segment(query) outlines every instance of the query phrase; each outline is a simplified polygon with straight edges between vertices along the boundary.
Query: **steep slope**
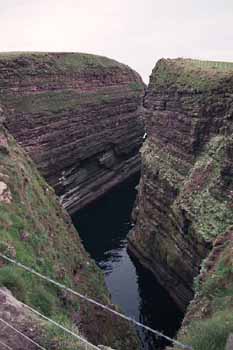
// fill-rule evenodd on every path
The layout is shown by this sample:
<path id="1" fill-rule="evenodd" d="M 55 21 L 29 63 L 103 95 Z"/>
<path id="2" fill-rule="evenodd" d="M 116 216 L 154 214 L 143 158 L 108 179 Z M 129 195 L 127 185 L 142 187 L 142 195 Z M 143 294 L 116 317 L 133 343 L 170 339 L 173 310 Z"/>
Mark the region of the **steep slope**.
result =
<path id="1" fill-rule="evenodd" d="M 52 278 L 66 285 L 103 303 L 112 305 L 105 285 L 103 275 L 86 253 L 66 211 L 62 209 L 52 189 L 40 176 L 34 164 L 28 156 L 1 125 L 0 130 L 0 252 L 19 261 L 43 274 Z M 0 259 L 0 286 L 5 287 L 13 293 L 14 297 L 32 306 L 41 312 L 68 327 L 86 336 L 92 343 L 114 346 L 118 349 L 138 349 L 135 334 L 128 324 L 92 305 L 88 304 L 27 272 Z M 0 294 L 0 316 L 27 334 L 30 335 L 48 349 L 80 349 L 80 344 L 47 323 L 32 319 L 32 330 L 28 328 L 31 315 L 25 312 L 19 315 L 16 300 L 7 310 L 4 304 L 8 304 L 6 298 Z M 1 327 L 1 339 L 6 340 L 8 345 L 16 349 L 22 349 L 21 339 L 17 336 L 11 337 L 11 333 L 7 327 Z"/>
<path id="2" fill-rule="evenodd" d="M 196 291 L 194 299 L 188 308 L 182 327 L 179 333 L 179 340 L 192 346 L 194 350 L 228 350 L 232 349 L 233 317 L 233 234 L 232 227 L 214 241 L 214 247 L 206 260 L 202 263 L 201 274 L 195 281 L 195 289 Z"/>
<path id="3" fill-rule="evenodd" d="M 233 188 L 232 176 L 233 172 L 233 72 L 233 63 L 205 62 L 186 59 L 167 60 L 162 59 L 157 64 L 152 74 L 144 102 L 146 131 L 148 136 L 141 152 L 142 156 L 142 176 L 139 188 L 138 198 L 134 213 L 136 225 L 129 238 L 130 242 L 129 247 L 156 276 L 167 289 L 183 310 L 193 296 L 193 279 L 198 273 L 201 262 L 206 257 L 214 239 L 226 231 L 233 222 L 232 200 Z"/>
<path id="4" fill-rule="evenodd" d="M 113 60 L 103 57 L 85 54 L 63 53 L 14 53 L 10 54 L 0 54 L 0 102 L 8 111 L 6 123 L 7 127 L 17 140 L 29 153 L 42 174 L 60 197 L 63 205 L 72 213 L 102 195 L 111 188 L 139 170 L 140 162 L 138 151 L 142 141 L 143 127 L 140 115 L 140 106 L 144 92 L 144 85 L 139 75 L 128 67 Z"/>

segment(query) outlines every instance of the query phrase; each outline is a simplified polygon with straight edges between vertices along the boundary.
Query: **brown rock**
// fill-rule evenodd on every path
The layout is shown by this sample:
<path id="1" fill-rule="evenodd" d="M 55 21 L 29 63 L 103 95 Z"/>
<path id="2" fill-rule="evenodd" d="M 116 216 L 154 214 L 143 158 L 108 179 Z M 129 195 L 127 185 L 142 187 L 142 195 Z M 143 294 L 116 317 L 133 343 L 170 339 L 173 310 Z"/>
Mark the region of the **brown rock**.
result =
<path id="1" fill-rule="evenodd" d="M 6 123 L 7 127 L 17 140 L 29 153 L 42 173 L 60 196 L 61 203 L 72 213 L 105 193 L 110 189 L 133 174 L 140 170 L 140 159 L 138 151 L 142 142 L 143 130 L 140 107 L 144 90 L 144 85 L 139 75 L 127 66 L 106 58 L 98 56 L 81 54 L 55 53 L 37 54 L 24 54 L 14 55 L 8 59 L 0 58 L 0 79 L 3 87 L 0 93 L 0 101 L 8 113 Z"/>
<path id="2" fill-rule="evenodd" d="M 138 208 L 134 213 L 135 226 L 131 234 L 129 247 L 132 253 L 139 257 L 142 263 L 152 271 L 169 292 L 183 310 L 193 296 L 193 279 L 199 272 L 201 262 L 207 255 L 216 237 L 225 231 L 233 221 L 231 192 L 233 188 L 232 176 L 233 172 L 232 162 L 233 158 L 232 146 L 233 124 L 231 117 L 233 101 L 233 64 L 221 64 L 212 66 L 210 62 L 203 62 L 183 59 L 169 60 L 162 59 L 157 64 L 151 76 L 150 83 L 144 100 L 145 114 L 145 127 L 147 135 L 147 139 L 142 148 L 142 175 L 138 195 L 137 204 Z"/>

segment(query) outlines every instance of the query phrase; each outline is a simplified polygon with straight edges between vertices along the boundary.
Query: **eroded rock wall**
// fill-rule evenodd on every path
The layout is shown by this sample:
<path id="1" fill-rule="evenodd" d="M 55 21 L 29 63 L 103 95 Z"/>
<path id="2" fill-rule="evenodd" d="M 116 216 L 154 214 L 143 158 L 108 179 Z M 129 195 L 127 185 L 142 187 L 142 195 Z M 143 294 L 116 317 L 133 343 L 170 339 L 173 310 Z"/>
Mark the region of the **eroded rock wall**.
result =
<path id="1" fill-rule="evenodd" d="M 192 346 L 193 350 L 202 350 L 211 349 L 226 350 L 231 349 L 232 343 L 233 321 L 233 256 L 233 227 L 231 226 L 227 231 L 219 236 L 213 243 L 213 247 L 207 258 L 202 262 L 200 275 L 195 280 L 195 296 L 188 308 L 181 328 L 177 337 L 181 342 Z"/>
<path id="2" fill-rule="evenodd" d="M 232 198 L 233 189 L 232 176 L 233 92 L 233 64 L 229 63 L 205 62 L 186 59 L 169 60 L 162 59 L 157 64 L 151 76 L 149 86 L 144 100 L 145 120 L 147 139 L 142 148 L 142 175 L 140 183 L 137 203 L 134 211 L 135 227 L 129 238 L 129 248 L 157 277 L 168 290 L 183 310 L 193 296 L 193 278 L 198 274 L 201 261 L 206 257 L 214 239 L 226 230 L 233 221 Z"/>
<path id="3" fill-rule="evenodd" d="M 112 308 L 116 308 L 112 303 L 104 281 L 104 277 L 101 271 L 90 258 L 85 250 L 66 210 L 62 208 L 53 190 L 40 175 L 31 159 L 8 132 L 0 124 L 0 253 L 5 255 L 74 290 Z M 86 349 L 86 347 L 74 338 L 68 335 L 46 321 L 42 321 L 19 305 L 18 300 L 29 305 L 44 315 L 58 322 L 67 328 L 83 336 L 96 345 L 101 344 L 119 349 L 131 348 L 135 350 L 139 349 L 136 333 L 127 322 L 69 293 L 10 263 L 1 257 L 0 262 L 0 286 L 9 289 L 17 300 L 4 296 L 0 289 L 0 317 L 22 332 L 41 344 L 44 348 L 57 350 L 72 349 Z M 0 322 L 0 340 L 14 349 L 35 349 L 35 345 L 31 346 L 18 334 L 12 332 Z"/>
<path id="4" fill-rule="evenodd" d="M 17 53 L 15 54 L 0 54 L 0 104 L 8 111 L 7 115 L 6 126 L 16 139 L 28 152 L 36 164 L 41 173 L 53 187 L 59 196 L 64 207 L 72 213 L 102 195 L 111 188 L 136 172 L 140 170 L 140 161 L 138 151 L 142 141 L 143 129 L 140 106 L 144 92 L 144 85 L 138 74 L 128 67 L 113 60 L 103 57 L 85 54 L 63 53 Z"/>

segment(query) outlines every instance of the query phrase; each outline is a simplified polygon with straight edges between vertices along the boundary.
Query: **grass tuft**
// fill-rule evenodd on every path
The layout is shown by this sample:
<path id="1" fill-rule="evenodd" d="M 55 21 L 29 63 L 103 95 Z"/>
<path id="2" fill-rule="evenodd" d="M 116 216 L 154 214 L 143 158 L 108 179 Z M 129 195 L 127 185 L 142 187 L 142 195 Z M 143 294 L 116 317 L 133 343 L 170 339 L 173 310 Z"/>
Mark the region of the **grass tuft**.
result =
<path id="1" fill-rule="evenodd" d="M 192 327 L 190 328 L 189 335 L 182 340 L 193 347 L 193 350 L 225 350 L 227 339 L 230 333 L 233 332 L 233 315 L 232 311 L 226 312 L 226 309 L 224 312 L 220 312 L 216 314 L 213 318 L 206 320 L 196 321 L 192 323 Z"/>

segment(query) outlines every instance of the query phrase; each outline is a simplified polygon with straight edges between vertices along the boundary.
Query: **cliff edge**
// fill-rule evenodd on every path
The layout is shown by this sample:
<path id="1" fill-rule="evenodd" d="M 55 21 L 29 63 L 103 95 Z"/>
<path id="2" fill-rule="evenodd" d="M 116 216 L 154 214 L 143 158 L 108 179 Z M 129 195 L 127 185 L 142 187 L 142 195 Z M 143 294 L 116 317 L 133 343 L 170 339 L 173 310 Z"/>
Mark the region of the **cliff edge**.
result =
<path id="1" fill-rule="evenodd" d="M 4 127 L 0 126 L 0 252 L 34 269 L 38 272 L 102 303 L 115 308 L 112 304 L 104 280 L 103 274 L 87 254 L 82 245 L 77 232 L 73 226 L 69 215 L 60 205 L 54 191 L 39 174 L 34 164 L 27 153 L 22 149 Z M 91 305 L 30 273 L 0 258 L 0 317 L 44 347 L 50 349 L 86 349 L 84 345 L 46 321 L 42 321 L 22 307 L 18 300 L 23 302 L 75 332 L 80 334 L 96 345 L 101 344 L 119 349 L 138 349 L 137 337 L 127 322 L 120 320 L 115 316 L 95 306 Z M 0 333 L 1 339 L 9 347 L 16 349 L 35 349 L 35 345 L 29 343 L 18 334 L 6 327 L 1 325 Z"/>
<path id="2" fill-rule="evenodd" d="M 222 62 L 209 62 L 187 59 L 161 59 L 154 69 L 150 78 L 150 83 L 144 100 L 145 120 L 147 139 L 141 150 L 142 160 L 142 175 L 140 183 L 137 202 L 134 212 L 135 226 L 129 238 L 129 248 L 156 276 L 184 311 L 193 296 L 193 278 L 198 275 L 201 263 L 213 247 L 214 240 L 225 233 L 233 222 L 233 212 L 232 208 L 233 190 L 233 64 Z"/>
<path id="3" fill-rule="evenodd" d="M 144 93 L 144 85 L 139 75 L 127 66 L 105 57 L 78 53 L 10 53 L 0 55 L 0 103 L 7 111 L 7 116 L 5 124 L 10 132 L 31 156 L 41 173 L 60 197 L 61 203 L 71 214 L 101 196 L 113 187 L 140 170 L 140 159 L 138 151 L 142 143 L 143 129 L 140 107 Z"/>

